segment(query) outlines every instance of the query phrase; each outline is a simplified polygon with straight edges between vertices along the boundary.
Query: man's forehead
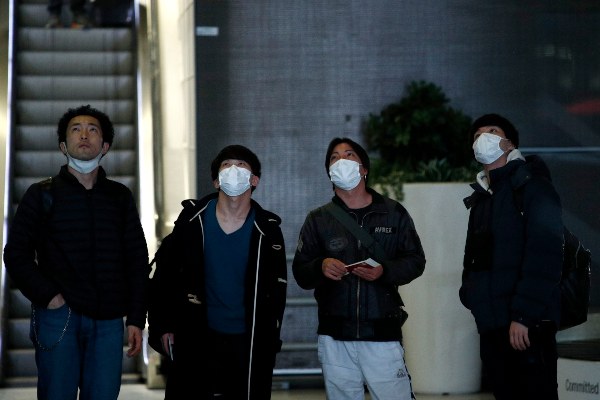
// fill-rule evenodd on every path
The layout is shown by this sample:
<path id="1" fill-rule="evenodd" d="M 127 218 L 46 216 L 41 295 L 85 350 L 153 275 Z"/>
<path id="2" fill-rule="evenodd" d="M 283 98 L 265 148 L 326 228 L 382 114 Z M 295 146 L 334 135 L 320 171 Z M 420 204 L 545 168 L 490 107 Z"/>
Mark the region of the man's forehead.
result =
<path id="1" fill-rule="evenodd" d="M 354 149 L 349 145 L 344 143 L 342 143 L 334 148 L 332 152 L 332 154 L 351 153 L 356 153 Z"/>
<path id="2" fill-rule="evenodd" d="M 477 129 L 477 132 L 484 130 L 488 130 L 494 128 L 492 129 L 502 130 L 502 128 L 496 125 L 484 125 L 486 126 L 482 126 Z"/>
<path id="3" fill-rule="evenodd" d="M 79 115 L 75 117 L 74 117 L 70 120 L 68 125 L 70 126 L 83 123 L 92 124 L 99 126 L 100 124 L 97 118 L 87 115 Z"/>

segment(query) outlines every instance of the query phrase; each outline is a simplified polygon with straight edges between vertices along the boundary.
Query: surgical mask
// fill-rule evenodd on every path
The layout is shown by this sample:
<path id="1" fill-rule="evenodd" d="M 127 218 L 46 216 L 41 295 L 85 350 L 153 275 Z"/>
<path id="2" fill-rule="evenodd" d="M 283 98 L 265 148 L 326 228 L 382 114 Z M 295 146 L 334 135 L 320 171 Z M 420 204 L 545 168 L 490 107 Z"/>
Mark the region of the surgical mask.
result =
<path id="1" fill-rule="evenodd" d="M 359 170 L 360 165 L 358 162 L 346 159 L 340 159 L 330 166 L 329 171 L 330 177 L 333 184 L 340 189 L 349 191 L 357 187 L 361 179 L 361 176 Z"/>
<path id="2" fill-rule="evenodd" d="M 491 133 L 485 132 L 478 137 L 473 144 L 474 156 L 477 161 L 483 164 L 490 164 L 499 159 L 505 152 L 500 147 L 500 142 L 504 139 L 499 136 Z"/>
<path id="3" fill-rule="evenodd" d="M 94 159 L 88 160 L 81 160 L 74 158 L 70 155 L 66 149 L 66 143 L 65 146 L 65 151 L 68 161 L 68 165 L 76 171 L 82 174 L 87 174 L 91 172 L 98 167 L 101 159 L 103 155 L 101 151 Z"/>
<path id="4" fill-rule="evenodd" d="M 238 167 L 234 165 L 224 169 L 219 172 L 219 184 L 221 189 L 229 196 L 239 196 L 248 190 L 251 186 L 250 182 L 251 172 L 247 169 Z"/>

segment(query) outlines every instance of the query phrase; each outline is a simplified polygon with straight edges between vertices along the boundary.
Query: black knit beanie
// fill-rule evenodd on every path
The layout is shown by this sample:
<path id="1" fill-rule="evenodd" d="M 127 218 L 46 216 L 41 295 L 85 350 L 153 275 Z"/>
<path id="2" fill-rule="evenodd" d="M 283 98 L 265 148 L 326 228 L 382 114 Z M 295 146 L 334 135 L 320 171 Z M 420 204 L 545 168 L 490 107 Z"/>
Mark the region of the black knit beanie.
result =
<path id="1" fill-rule="evenodd" d="M 519 133 L 512 123 L 505 118 L 497 114 L 487 114 L 480 117 L 473 122 L 469 131 L 469 135 L 472 142 L 473 136 L 477 130 L 481 127 L 486 126 L 497 126 L 503 130 L 505 134 L 507 139 L 511 140 L 512 143 L 517 149 L 519 145 Z"/>

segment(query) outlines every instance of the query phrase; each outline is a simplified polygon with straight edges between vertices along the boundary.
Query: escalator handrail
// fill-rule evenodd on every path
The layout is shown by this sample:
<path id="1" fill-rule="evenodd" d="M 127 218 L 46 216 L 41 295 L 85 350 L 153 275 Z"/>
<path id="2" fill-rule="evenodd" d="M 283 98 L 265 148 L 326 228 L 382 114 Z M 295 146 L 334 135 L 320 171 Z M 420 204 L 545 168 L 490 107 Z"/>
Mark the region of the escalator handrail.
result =
<path id="1" fill-rule="evenodd" d="M 13 146 L 12 139 L 15 127 L 14 121 L 15 109 L 14 111 L 15 97 L 14 84 L 16 52 L 16 14 L 17 0 L 9 0 L 8 5 L 9 12 L 5 14 L 8 19 L 8 49 L 7 68 L 8 72 L 7 85 L 7 128 L 5 152 L 4 201 L 4 215 L 2 232 L 2 253 L 6 243 L 8 231 L 13 212 L 12 205 L 13 194 L 12 191 L 12 162 Z M 0 272 L 0 385 L 4 384 L 5 376 L 4 365 L 5 367 L 6 349 L 7 345 L 6 340 L 8 312 L 8 305 L 7 298 L 9 294 L 8 278 L 3 261 Z"/>

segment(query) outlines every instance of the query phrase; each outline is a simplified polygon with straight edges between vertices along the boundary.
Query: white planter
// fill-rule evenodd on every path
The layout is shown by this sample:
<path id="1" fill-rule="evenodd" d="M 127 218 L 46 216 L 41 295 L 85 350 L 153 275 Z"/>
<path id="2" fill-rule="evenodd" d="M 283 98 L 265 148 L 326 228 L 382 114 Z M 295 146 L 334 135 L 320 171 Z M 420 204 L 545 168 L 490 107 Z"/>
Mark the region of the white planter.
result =
<path id="1" fill-rule="evenodd" d="M 468 218 L 468 210 L 464 207 L 462 199 L 470 194 L 472 190 L 467 183 L 417 183 L 404 185 L 404 199 L 402 203 L 413 218 L 418 233 L 421 239 L 427 261 L 424 274 L 411 283 L 400 288 L 401 295 L 406 305 L 409 317 L 403 328 L 406 361 L 415 392 L 429 394 L 456 393 L 470 393 L 479 391 L 481 384 L 481 362 L 479 356 L 479 338 L 472 315 L 460 302 L 458 293 L 461 283 L 462 266 Z"/>

